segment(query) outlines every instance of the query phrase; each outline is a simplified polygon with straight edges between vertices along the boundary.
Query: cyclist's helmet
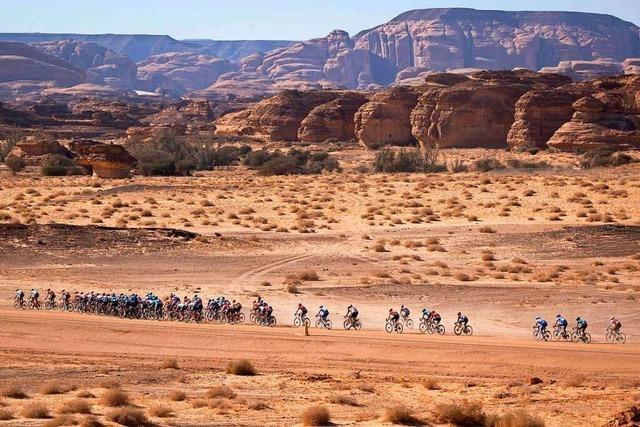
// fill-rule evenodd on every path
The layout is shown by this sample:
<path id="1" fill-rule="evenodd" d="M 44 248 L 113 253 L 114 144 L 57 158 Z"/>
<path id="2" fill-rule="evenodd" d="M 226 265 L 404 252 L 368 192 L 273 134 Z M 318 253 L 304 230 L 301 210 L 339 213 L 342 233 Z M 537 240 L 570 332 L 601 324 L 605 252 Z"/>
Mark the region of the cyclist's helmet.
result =
<path id="1" fill-rule="evenodd" d="M 538 316 L 537 315 L 536 320 L 540 320 L 541 318 L 542 317 Z"/>
<path id="2" fill-rule="evenodd" d="M 576 321 L 580 321 L 581 319 L 582 318 L 578 317 L 577 316 Z"/>
<path id="3" fill-rule="evenodd" d="M 461 314 L 461 312 L 459 312 L 458 311 L 457 316 L 460 316 Z"/>
<path id="4" fill-rule="evenodd" d="M 610 319 L 612 321 L 616 318 L 613 316 L 611 316 Z"/>
<path id="5" fill-rule="evenodd" d="M 556 317 L 558 318 L 562 317 L 561 314 L 557 314 Z"/>
<path id="6" fill-rule="evenodd" d="M 298 307 L 302 307 L 302 303 L 300 303 L 299 302 Z"/>
<path id="7" fill-rule="evenodd" d="M 393 311 L 393 310 L 391 307 L 389 310 L 389 313 L 392 313 Z"/>

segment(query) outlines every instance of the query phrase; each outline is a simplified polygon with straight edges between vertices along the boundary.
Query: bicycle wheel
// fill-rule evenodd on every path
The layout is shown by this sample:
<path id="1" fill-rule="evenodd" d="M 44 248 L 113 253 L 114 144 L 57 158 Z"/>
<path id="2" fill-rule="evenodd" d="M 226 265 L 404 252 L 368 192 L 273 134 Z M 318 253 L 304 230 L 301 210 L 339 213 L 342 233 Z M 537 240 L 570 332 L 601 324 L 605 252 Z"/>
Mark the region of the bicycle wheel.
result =
<path id="1" fill-rule="evenodd" d="M 425 322 L 420 322 L 419 326 L 419 330 L 422 334 L 423 333 L 427 332 L 427 326 Z"/>
<path id="2" fill-rule="evenodd" d="M 406 322 L 406 326 L 411 329 L 414 327 L 414 323 L 412 319 L 408 319 Z"/>
<path id="3" fill-rule="evenodd" d="M 616 339 L 616 342 L 620 344 L 624 344 L 626 341 L 626 335 L 623 333 L 619 333 Z"/>
<path id="4" fill-rule="evenodd" d="M 549 342 L 551 339 L 551 333 L 548 331 L 544 331 L 542 334 L 542 340 L 546 342 Z"/>
<path id="5" fill-rule="evenodd" d="M 238 318 L 237 319 L 238 323 L 244 323 L 246 319 L 245 318 L 245 314 L 241 312 L 241 313 L 238 314 Z"/>
<path id="6" fill-rule="evenodd" d="M 403 332 L 403 326 L 399 321 L 395 326 L 395 332 L 399 334 L 402 334 Z"/>
<path id="7" fill-rule="evenodd" d="M 325 325 L 326 328 L 330 330 L 331 328 L 332 330 L 332 324 L 331 320 L 326 320 Z"/>
<path id="8" fill-rule="evenodd" d="M 582 338 L 583 342 L 587 344 L 591 343 L 591 339 L 592 339 L 590 334 L 588 333 L 584 333 Z"/>
<path id="9" fill-rule="evenodd" d="M 385 325 L 385 331 L 388 333 L 392 333 L 393 331 L 393 325 L 389 322 L 388 321 Z"/>
<path id="10" fill-rule="evenodd" d="M 438 325 L 437 328 L 437 333 L 440 335 L 444 335 L 445 333 L 445 327 L 442 325 Z"/>
<path id="11" fill-rule="evenodd" d="M 251 322 L 256 322 L 256 316 L 254 312 L 251 312 L 249 317 Z"/>
<path id="12" fill-rule="evenodd" d="M 316 328 L 320 328 L 321 326 L 321 322 L 319 318 L 317 320 L 316 318 L 315 326 Z"/>
<path id="13" fill-rule="evenodd" d="M 14 309 L 18 309 L 20 308 L 20 304 L 19 301 L 15 300 L 14 301 Z"/>
<path id="14" fill-rule="evenodd" d="M 354 329 L 357 331 L 361 329 L 362 328 L 362 324 L 360 320 L 356 319 L 353 324 Z"/>
<path id="15" fill-rule="evenodd" d="M 575 331 L 571 333 L 571 341 L 575 343 L 577 343 L 580 339 L 580 337 Z"/>
<path id="16" fill-rule="evenodd" d="M 454 334 L 458 336 L 461 335 L 462 331 L 461 325 L 457 324 L 454 327 Z"/>
<path id="17" fill-rule="evenodd" d="M 294 326 L 296 327 L 300 327 L 302 324 L 302 322 L 299 316 L 298 318 L 297 315 L 294 319 Z"/>
<path id="18" fill-rule="evenodd" d="M 468 324 L 464 330 L 464 334 L 468 336 L 474 335 L 473 334 L 473 328 L 469 325 Z"/>
<path id="19" fill-rule="evenodd" d="M 343 323 L 343 326 L 345 330 L 349 330 L 352 326 L 351 322 L 347 319 L 345 319 Z"/>
<path id="20" fill-rule="evenodd" d="M 33 310 L 34 308 L 34 303 L 30 301 L 29 301 L 27 305 L 30 310 Z"/>
<path id="21" fill-rule="evenodd" d="M 269 321 L 269 326 L 271 327 L 275 327 L 277 323 L 277 318 L 276 320 L 275 316 L 270 316 Z"/>
<path id="22" fill-rule="evenodd" d="M 606 342 L 608 343 L 612 343 L 616 342 L 616 337 L 615 337 L 613 332 L 611 331 L 607 331 L 606 336 Z"/>

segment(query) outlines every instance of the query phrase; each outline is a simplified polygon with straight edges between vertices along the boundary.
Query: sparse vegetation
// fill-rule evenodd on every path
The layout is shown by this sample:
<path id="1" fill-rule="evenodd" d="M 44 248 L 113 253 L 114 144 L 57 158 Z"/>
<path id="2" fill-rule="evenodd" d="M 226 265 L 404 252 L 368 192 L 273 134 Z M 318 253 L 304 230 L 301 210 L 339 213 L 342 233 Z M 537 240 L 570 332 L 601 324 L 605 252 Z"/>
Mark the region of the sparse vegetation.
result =
<path id="1" fill-rule="evenodd" d="M 130 398 L 128 394 L 124 391 L 119 388 L 109 388 L 101 395 L 100 402 L 102 405 L 110 407 L 118 407 L 127 406 L 131 404 Z"/>
<path id="2" fill-rule="evenodd" d="M 22 388 L 15 384 L 7 384 L 0 389 L 0 396 L 16 399 L 24 399 L 28 397 L 26 393 L 24 392 Z"/>
<path id="3" fill-rule="evenodd" d="M 373 165 L 373 171 L 380 173 L 415 173 L 419 172 L 426 173 L 438 173 L 447 171 L 447 166 L 439 161 L 439 155 L 437 150 L 428 150 L 422 151 L 419 149 L 403 149 L 395 151 L 387 148 L 377 152 Z"/>
<path id="4" fill-rule="evenodd" d="M 457 403 L 441 403 L 436 405 L 435 412 L 439 422 L 453 424 L 459 426 L 484 426 L 487 419 L 486 415 L 482 409 L 482 405 L 478 402 L 472 402 L 467 400 Z"/>
<path id="5" fill-rule="evenodd" d="M 73 399 L 67 401 L 62 404 L 58 410 L 58 413 L 63 414 L 91 414 L 92 409 L 90 403 L 84 399 Z"/>
<path id="6" fill-rule="evenodd" d="M 144 427 L 151 426 L 152 424 L 144 413 L 139 409 L 127 407 L 111 410 L 106 416 L 107 420 L 117 423 L 126 427 Z"/>
<path id="7" fill-rule="evenodd" d="M 418 424 L 418 420 L 414 417 L 412 413 L 406 406 L 402 405 L 397 405 L 386 409 L 385 414 L 385 420 L 394 424 L 403 425 L 414 425 Z"/>
<path id="8" fill-rule="evenodd" d="M 586 152 L 580 162 L 580 166 L 584 169 L 589 169 L 599 167 L 616 167 L 635 162 L 635 159 L 626 153 L 608 149 L 599 149 L 597 150 L 593 150 Z"/>
<path id="9" fill-rule="evenodd" d="M 232 361 L 228 362 L 226 369 L 226 373 L 241 376 L 253 376 L 257 374 L 257 370 L 254 367 L 251 362 L 245 359 L 240 359 L 242 360 Z"/>
<path id="10" fill-rule="evenodd" d="M 10 169 L 13 175 L 15 175 L 26 167 L 26 163 L 22 157 L 10 156 L 4 160 L 5 165 Z"/>
<path id="11" fill-rule="evenodd" d="M 173 358 L 167 358 L 169 359 L 164 359 L 161 364 L 161 368 L 164 369 L 172 369 L 176 370 L 180 369 L 177 359 Z"/>
<path id="12" fill-rule="evenodd" d="M 23 408 L 22 412 L 25 418 L 37 419 L 41 419 L 50 418 L 50 412 L 48 408 L 44 403 L 40 402 L 31 402 L 26 404 Z"/>
<path id="13" fill-rule="evenodd" d="M 155 404 L 150 407 L 148 411 L 151 416 L 161 418 L 165 418 L 172 417 L 174 414 L 172 408 L 169 407 L 165 405 L 159 404 Z"/>
<path id="14" fill-rule="evenodd" d="M 327 426 L 330 422 L 330 414 L 327 408 L 323 406 L 313 406 L 306 408 L 302 414 L 302 422 L 304 426 Z"/>
<path id="15" fill-rule="evenodd" d="M 523 411 L 516 411 L 516 412 L 499 415 L 493 415 L 488 417 L 485 425 L 488 427 L 544 427 L 545 425 L 544 421 L 539 418 L 530 415 Z"/>
<path id="16" fill-rule="evenodd" d="M 219 385 L 209 389 L 206 394 L 208 398 L 219 398 L 234 399 L 237 395 L 229 386 L 225 385 Z"/>
<path id="17" fill-rule="evenodd" d="M 168 398 L 172 401 L 182 401 L 186 400 L 187 396 L 187 395 L 184 391 L 180 390 L 175 390 L 171 392 L 170 391 Z"/>
<path id="18" fill-rule="evenodd" d="M 341 170 L 339 163 L 337 160 L 326 152 L 313 152 L 294 149 L 290 149 L 286 154 L 279 150 L 271 152 L 264 150 L 256 151 L 248 154 L 243 163 L 249 168 L 257 170 L 260 175 L 295 175 L 318 174 L 324 171 L 331 172 L 337 172 Z"/>

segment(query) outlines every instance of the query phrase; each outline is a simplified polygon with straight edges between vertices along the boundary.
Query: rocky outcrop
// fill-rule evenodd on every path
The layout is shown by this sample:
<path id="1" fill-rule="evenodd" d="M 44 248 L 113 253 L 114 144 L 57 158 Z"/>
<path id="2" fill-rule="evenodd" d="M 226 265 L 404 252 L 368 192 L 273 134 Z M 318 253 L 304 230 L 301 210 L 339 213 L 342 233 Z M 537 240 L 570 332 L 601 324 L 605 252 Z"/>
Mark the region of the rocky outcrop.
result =
<path id="1" fill-rule="evenodd" d="M 640 406 L 633 406 L 618 413 L 603 426 L 605 427 L 636 427 L 640 425 Z"/>
<path id="2" fill-rule="evenodd" d="M 75 66 L 64 60 L 42 52 L 34 47 L 22 43 L 8 42 L 0 42 L 0 82 L 32 81 L 43 82 L 51 82 L 56 85 L 68 86 L 78 84 L 85 80 L 85 72 L 80 68 Z"/>
<path id="3" fill-rule="evenodd" d="M 70 148 L 74 155 L 77 164 L 88 168 L 98 177 L 111 179 L 126 178 L 130 176 L 132 168 L 136 165 L 137 161 L 134 157 L 129 154 L 123 146 L 115 144 L 104 144 L 99 142 L 88 140 L 80 140 L 70 142 Z"/>
<path id="4" fill-rule="evenodd" d="M 399 86 L 373 95 L 369 101 L 361 107 L 355 115 L 355 135 L 360 144 L 372 149 L 376 149 L 386 145 L 410 145 L 416 142 L 411 130 L 411 113 L 417 103 L 421 92 L 418 88 Z"/>
<path id="5" fill-rule="evenodd" d="M 562 125 L 570 120 L 573 114 L 572 104 L 580 97 L 580 93 L 575 91 L 559 89 L 540 89 L 530 91 L 520 98 L 516 104 L 514 122 L 507 136 L 507 143 L 511 149 L 524 150 L 535 148 L 546 148 L 547 142 L 551 137 Z"/>
<path id="6" fill-rule="evenodd" d="M 199 54 L 191 52 L 178 53 L 177 51 L 149 57 L 138 65 L 138 77 L 144 85 L 151 90 L 158 88 L 168 89 L 178 94 L 206 88 L 214 83 L 222 75 L 236 70 L 238 66 L 230 61 L 213 56 Z"/>
<path id="7" fill-rule="evenodd" d="M 311 110 L 318 106 L 334 100 L 340 96 L 340 92 L 334 91 L 302 92 L 294 90 L 285 90 L 279 94 L 261 101 L 251 108 L 238 112 L 227 114 L 216 121 L 216 135 L 238 135 L 249 136 L 257 140 L 266 141 L 296 141 L 298 137 L 298 129 Z"/>
<path id="8" fill-rule="evenodd" d="M 591 61 L 562 61 L 555 67 L 545 67 L 540 70 L 543 73 L 563 74 L 569 76 L 574 81 L 582 81 L 595 79 L 608 76 L 613 76 L 623 74 L 623 65 L 619 62 L 617 62 L 610 58 L 604 58 Z"/>
<path id="9" fill-rule="evenodd" d="M 131 89 L 137 86 L 137 66 L 128 56 L 117 53 L 100 45 L 73 40 L 62 40 L 36 44 L 32 45 L 44 53 L 63 59 L 76 66 L 85 70 L 88 83 L 107 84 L 122 88 Z"/>
<path id="10" fill-rule="evenodd" d="M 471 79 L 446 87 L 433 87 L 421 96 L 417 105 L 411 114 L 411 124 L 413 134 L 423 147 L 454 148 L 471 148 L 475 147 L 494 148 L 506 148 L 508 134 L 514 121 L 516 102 L 526 93 L 535 88 L 541 89 L 555 87 L 569 83 L 570 79 L 564 76 L 539 74 L 524 70 L 515 71 L 482 72 L 474 73 Z"/>
<path id="11" fill-rule="evenodd" d="M 194 100 L 185 100 L 169 106 L 157 113 L 147 117 L 142 122 L 154 127 L 173 128 L 179 130 L 181 133 L 187 130 L 215 130 L 213 123 L 214 114 L 208 101 L 199 99 Z"/>
<path id="12" fill-rule="evenodd" d="M 348 92 L 329 102 L 315 107 L 306 117 L 302 122 L 298 130 L 298 140 L 305 142 L 322 142 L 330 139 L 340 141 L 349 141 L 355 139 L 355 126 L 354 117 L 359 108 L 367 101 L 367 97 L 364 93 Z"/>
<path id="13" fill-rule="evenodd" d="M 604 148 L 613 149 L 640 149 L 640 81 L 640 76 L 622 76 L 615 78 L 607 78 L 573 86 L 577 90 L 582 90 L 590 94 L 579 99 L 572 104 L 573 114 L 571 120 L 560 127 L 548 141 L 548 146 L 559 150 L 570 151 L 585 151 Z"/>
<path id="14" fill-rule="evenodd" d="M 23 158 L 28 166 L 40 166 L 46 157 L 52 154 L 56 154 L 68 157 L 70 156 L 69 150 L 56 141 L 43 139 L 34 137 L 29 137 L 25 140 L 17 143 L 10 153 L 9 156 L 19 157 Z"/>

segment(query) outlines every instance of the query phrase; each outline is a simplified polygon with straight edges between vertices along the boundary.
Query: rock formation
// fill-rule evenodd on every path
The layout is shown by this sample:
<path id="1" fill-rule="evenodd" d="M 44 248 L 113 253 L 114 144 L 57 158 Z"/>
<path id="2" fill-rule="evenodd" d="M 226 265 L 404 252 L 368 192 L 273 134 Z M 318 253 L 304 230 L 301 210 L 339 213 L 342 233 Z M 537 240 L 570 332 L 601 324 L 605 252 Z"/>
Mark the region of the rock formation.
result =
<path id="1" fill-rule="evenodd" d="M 132 168 L 136 165 L 137 161 L 134 157 L 129 154 L 123 146 L 115 144 L 104 144 L 99 142 L 88 140 L 79 140 L 70 142 L 70 148 L 74 155 L 77 164 L 88 168 L 98 177 L 111 179 L 126 178 L 130 176 Z"/>
<path id="2" fill-rule="evenodd" d="M 221 75 L 234 71 L 239 67 L 237 65 L 226 60 L 211 56 L 187 52 L 181 53 L 172 52 L 150 57 L 138 64 L 138 76 L 144 85 L 151 90 L 158 88 L 168 89 L 178 94 L 206 88 L 216 82 Z"/>
<path id="3" fill-rule="evenodd" d="M 56 141 L 33 137 L 29 137 L 25 140 L 17 143 L 10 153 L 9 156 L 19 157 L 23 158 L 28 166 L 40 166 L 45 158 L 49 155 L 56 154 L 68 157 L 70 156 L 69 150 Z"/>
<path id="4" fill-rule="evenodd" d="M 448 87 L 432 88 L 423 94 L 411 115 L 412 133 L 423 147 L 458 148 L 484 147 L 489 148 L 506 148 L 508 134 L 514 121 L 515 105 L 522 96 L 532 89 L 558 87 L 571 81 L 565 76 L 539 74 L 524 70 L 516 71 L 482 72 L 474 73 L 471 79 Z"/>
<path id="5" fill-rule="evenodd" d="M 333 139 L 339 141 L 349 141 L 355 139 L 355 125 L 354 118 L 355 114 L 362 105 L 367 102 L 366 94 L 354 92 L 348 92 L 325 104 L 320 105 L 311 110 L 310 112 L 302 122 L 298 130 L 298 139 L 304 142 L 322 142 L 329 139 Z"/>
<path id="6" fill-rule="evenodd" d="M 585 151 L 603 148 L 623 149 L 634 148 L 640 148 L 640 82 L 640 76 L 622 76 L 615 78 L 607 78 L 573 86 L 576 91 L 581 89 L 591 94 L 579 99 L 572 104 L 573 113 L 571 120 L 561 126 L 548 141 L 548 147 L 568 151 Z"/>
<path id="7" fill-rule="evenodd" d="M 200 99 L 198 100 L 185 100 L 169 106 L 157 113 L 149 116 L 141 121 L 152 127 L 175 128 L 181 133 L 187 130 L 215 130 L 213 123 L 214 114 L 208 101 Z"/>
<path id="8" fill-rule="evenodd" d="M 73 85 L 81 83 L 85 80 L 85 72 L 80 68 L 75 66 L 64 60 L 51 55 L 46 54 L 31 46 L 22 43 L 6 42 L 0 42 L 0 82 L 32 81 L 45 82 L 50 82 L 57 85 Z"/>
<path id="9" fill-rule="evenodd" d="M 249 136 L 257 140 L 266 141 L 296 141 L 298 137 L 298 130 L 302 122 L 312 109 L 322 104 L 332 101 L 340 96 L 340 92 L 334 91 L 302 92 L 294 90 L 285 90 L 279 94 L 261 101 L 251 108 L 238 112 L 227 114 L 216 121 L 216 135 L 238 135 Z"/>
<path id="10" fill-rule="evenodd" d="M 137 68 L 135 63 L 126 55 L 119 54 L 100 45 L 72 40 L 62 40 L 36 44 L 32 45 L 44 53 L 63 59 L 76 66 L 86 70 L 87 79 L 88 83 L 107 84 L 122 88 L 135 88 L 137 84 Z"/>
<path id="11" fill-rule="evenodd" d="M 548 73 L 563 74 L 569 76 L 574 81 L 581 81 L 590 80 L 606 76 L 611 76 L 623 74 L 623 65 L 609 58 L 604 58 L 591 61 L 562 61 L 555 67 L 543 67 L 540 71 L 544 73 Z"/>
<path id="12" fill-rule="evenodd" d="M 386 145 L 410 145 L 416 142 L 412 134 L 410 116 L 413 109 L 417 104 L 420 93 L 419 89 L 411 87 L 398 86 L 373 95 L 370 100 L 359 109 L 355 116 L 355 135 L 360 144 L 372 149 L 376 149 Z"/>

